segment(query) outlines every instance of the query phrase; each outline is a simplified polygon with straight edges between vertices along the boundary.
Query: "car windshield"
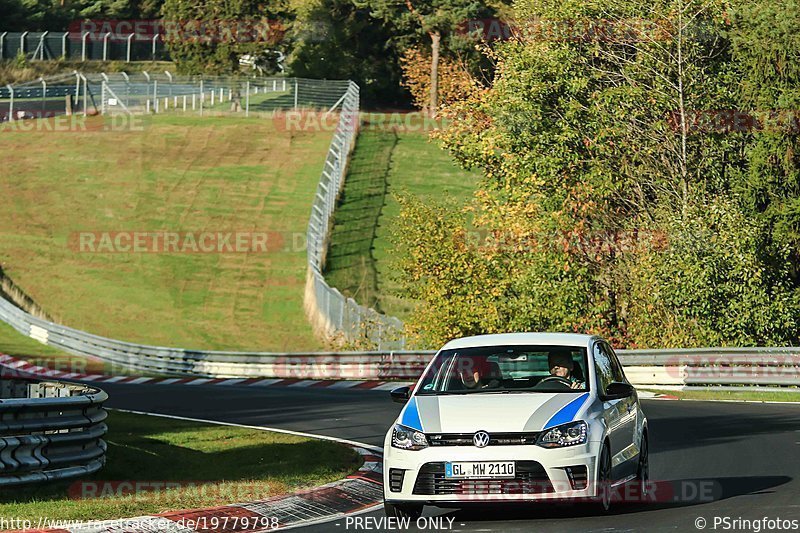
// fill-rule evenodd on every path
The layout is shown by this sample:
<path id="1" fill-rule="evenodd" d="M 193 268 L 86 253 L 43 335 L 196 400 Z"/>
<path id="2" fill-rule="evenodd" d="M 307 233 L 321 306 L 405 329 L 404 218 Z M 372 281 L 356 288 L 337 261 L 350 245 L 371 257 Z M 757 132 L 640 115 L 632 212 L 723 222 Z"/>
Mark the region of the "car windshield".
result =
<path id="1" fill-rule="evenodd" d="M 491 346 L 440 351 L 421 379 L 417 395 L 532 392 L 588 392 L 587 355 L 585 348 L 569 346 Z"/>

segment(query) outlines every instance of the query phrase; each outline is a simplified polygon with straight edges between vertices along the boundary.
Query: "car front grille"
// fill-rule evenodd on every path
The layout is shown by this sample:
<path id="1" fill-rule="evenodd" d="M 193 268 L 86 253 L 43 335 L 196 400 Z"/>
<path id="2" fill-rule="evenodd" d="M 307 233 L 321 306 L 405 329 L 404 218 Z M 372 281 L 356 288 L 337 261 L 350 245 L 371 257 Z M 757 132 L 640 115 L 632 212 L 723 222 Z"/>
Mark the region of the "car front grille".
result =
<path id="1" fill-rule="evenodd" d="M 445 462 L 437 462 L 425 463 L 420 469 L 413 490 L 414 495 L 477 495 L 508 494 L 534 494 L 553 493 L 554 489 L 542 465 L 535 461 L 516 461 L 516 478 L 502 479 L 445 479 Z"/>
<path id="2" fill-rule="evenodd" d="M 487 446 L 528 445 L 532 445 L 536 443 L 539 433 L 535 432 L 516 432 L 514 433 L 489 433 L 490 439 Z M 427 434 L 428 440 L 431 446 L 475 446 L 473 439 L 475 433 L 439 433 L 437 434 Z"/>

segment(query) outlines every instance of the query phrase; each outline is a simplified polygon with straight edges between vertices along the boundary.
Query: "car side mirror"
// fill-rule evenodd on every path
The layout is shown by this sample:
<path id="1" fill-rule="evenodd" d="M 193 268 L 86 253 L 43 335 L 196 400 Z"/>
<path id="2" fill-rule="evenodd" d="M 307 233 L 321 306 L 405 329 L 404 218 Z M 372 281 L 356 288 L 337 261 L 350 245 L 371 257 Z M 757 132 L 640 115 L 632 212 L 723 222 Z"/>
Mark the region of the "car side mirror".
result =
<path id="1" fill-rule="evenodd" d="M 393 402 L 400 403 L 406 403 L 409 399 L 411 395 L 411 390 L 409 386 L 404 386 L 395 389 L 391 391 L 390 395 Z"/>
<path id="2" fill-rule="evenodd" d="M 635 390 L 633 386 L 627 383 L 619 382 L 612 382 L 607 386 L 605 394 L 603 398 L 605 400 L 611 400 L 627 398 L 633 396 L 635 392 Z"/>

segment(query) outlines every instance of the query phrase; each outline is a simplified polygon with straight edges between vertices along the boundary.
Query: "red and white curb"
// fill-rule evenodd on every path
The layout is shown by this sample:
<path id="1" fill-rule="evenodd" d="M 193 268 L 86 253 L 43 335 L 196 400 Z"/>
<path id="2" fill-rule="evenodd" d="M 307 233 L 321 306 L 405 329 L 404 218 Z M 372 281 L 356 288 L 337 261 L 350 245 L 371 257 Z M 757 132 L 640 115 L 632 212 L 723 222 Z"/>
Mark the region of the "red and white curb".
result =
<path id="1" fill-rule="evenodd" d="M 143 384 L 152 385 L 187 385 L 191 386 L 202 385 L 268 387 L 350 389 L 388 391 L 401 386 L 413 384 L 388 381 L 366 380 L 317 380 L 295 379 L 255 378 L 176 378 L 121 376 L 114 376 L 95 374 L 70 373 L 38 366 L 12 356 L 0 354 L 0 366 L 9 369 L 1 374 L 5 376 L 11 375 L 28 376 L 44 378 L 82 381 L 96 383 L 113 383 L 137 385 Z"/>
<path id="2" fill-rule="evenodd" d="M 644 390 L 638 390 L 637 394 L 640 399 L 645 399 L 668 400 L 679 400 L 681 399 L 677 396 L 662 393 L 658 393 L 650 391 Z"/>

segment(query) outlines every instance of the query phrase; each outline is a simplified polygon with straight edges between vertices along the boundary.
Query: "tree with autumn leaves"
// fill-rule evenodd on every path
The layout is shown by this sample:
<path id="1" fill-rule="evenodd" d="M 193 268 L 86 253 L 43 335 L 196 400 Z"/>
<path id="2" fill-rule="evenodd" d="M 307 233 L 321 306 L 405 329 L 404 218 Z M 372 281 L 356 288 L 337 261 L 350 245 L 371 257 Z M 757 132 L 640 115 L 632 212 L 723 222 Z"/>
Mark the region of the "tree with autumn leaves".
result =
<path id="1" fill-rule="evenodd" d="M 797 344 L 800 340 L 800 277 L 797 265 L 800 225 L 797 132 L 790 120 L 735 120 L 739 117 L 782 116 L 797 109 L 800 76 L 792 60 L 800 50 L 798 7 L 777 2 L 673 0 L 609 0 L 598 5 L 577 0 L 520 0 L 516 3 L 517 36 L 494 51 L 497 68 L 492 86 L 449 108 L 450 127 L 437 136 L 461 165 L 484 173 L 473 203 L 463 210 L 406 197 L 395 234 L 402 293 L 420 302 L 406 326 L 420 346 L 434 346 L 459 335 L 519 330 L 599 332 L 624 347 L 656 347 Z"/>
<path id="2" fill-rule="evenodd" d="M 373 16 L 383 21 L 391 27 L 396 46 L 401 49 L 407 65 L 412 64 L 419 59 L 421 53 L 429 63 L 429 72 L 425 82 L 428 87 L 428 97 L 425 107 L 431 115 L 436 115 L 440 107 L 439 83 L 440 79 L 440 65 L 443 47 L 454 57 L 460 56 L 461 61 L 465 64 L 470 63 L 475 56 L 475 45 L 480 41 L 479 37 L 469 33 L 470 22 L 494 16 L 498 10 L 494 6 L 474 0 L 362 0 L 361 5 L 369 8 Z M 410 81 L 412 91 L 421 76 L 416 76 Z M 430 54 L 419 51 L 423 44 L 425 49 L 430 49 Z"/>

